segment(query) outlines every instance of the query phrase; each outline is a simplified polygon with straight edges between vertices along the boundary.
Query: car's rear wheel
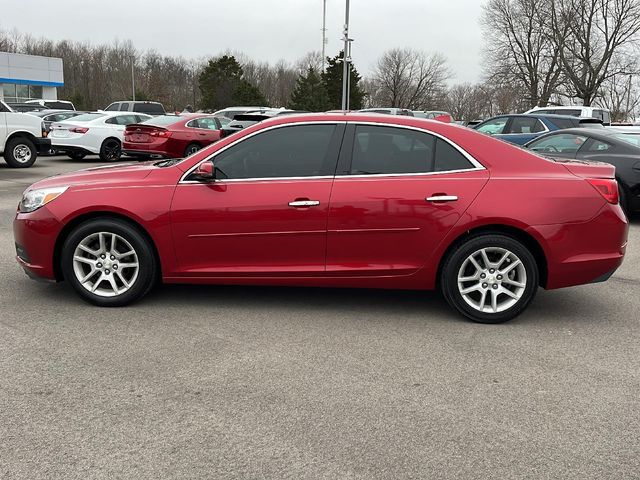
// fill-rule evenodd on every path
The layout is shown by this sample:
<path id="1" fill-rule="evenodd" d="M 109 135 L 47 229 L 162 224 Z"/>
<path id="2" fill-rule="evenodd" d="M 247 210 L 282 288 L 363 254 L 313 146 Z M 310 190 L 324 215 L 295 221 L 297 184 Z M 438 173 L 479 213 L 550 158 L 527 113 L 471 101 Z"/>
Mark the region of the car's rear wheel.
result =
<path id="1" fill-rule="evenodd" d="M 201 145 L 194 143 L 192 143 L 186 147 L 184 154 L 184 157 L 187 157 L 193 154 L 201 149 Z"/>
<path id="2" fill-rule="evenodd" d="M 31 140 L 21 137 L 16 137 L 9 140 L 6 144 L 4 154 L 5 161 L 11 168 L 27 168 L 32 166 L 35 162 L 37 158 L 37 151 L 35 145 Z"/>
<path id="3" fill-rule="evenodd" d="M 119 159 L 122 153 L 122 149 L 121 142 L 118 140 L 113 138 L 109 138 L 104 140 L 101 146 L 99 155 L 101 160 L 106 162 L 109 161 L 115 161 Z"/>
<path id="4" fill-rule="evenodd" d="M 539 281 L 539 273 L 535 259 L 529 250 L 518 240 L 510 236 L 499 234 L 483 234 L 471 238 L 457 246 L 448 256 L 443 265 L 441 277 L 441 288 L 446 299 L 452 307 L 470 319 L 480 323 L 501 323 L 516 317 L 525 309 L 535 296 Z"/>
<path id="5" fill-rule="evenodd" d="M 62 250 L 62 270 L 65 278 L 82 298 L 91 303 L 99 306 L 112 307 L 127 305 L 143 297 L 151 288 L 155 281 L 158 267 L 152 247 L 147 239 L 137 228 L 121 220 L 107 218 L 91 220 L 82 224 L 72 231 L 65 241 Z"/>

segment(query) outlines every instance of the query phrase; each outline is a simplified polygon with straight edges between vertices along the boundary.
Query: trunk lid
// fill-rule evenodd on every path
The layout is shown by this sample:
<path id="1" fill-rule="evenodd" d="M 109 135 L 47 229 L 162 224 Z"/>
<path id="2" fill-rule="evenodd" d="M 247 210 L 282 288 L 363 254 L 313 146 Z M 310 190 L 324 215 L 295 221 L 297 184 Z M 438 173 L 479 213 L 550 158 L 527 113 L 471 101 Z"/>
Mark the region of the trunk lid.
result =
<path id="1" fill-rule="evenodd" d="M 611 164 L 599 162 L 590 162 L 578 160 L 568 160 L 555 158 L 556 162 L 562 165 L 571 173 L 576 176 L 583 178 L 590 178 L 613 179 L 615 178 L 615 167 Z"/>
<path id="2" fill-rule="evenodd" d="M 152 133 L 156 134 L 159 132 L 166 132 L 168 129 L 161 127 L 152 125 L 140 124 L 131 124 L 126 127 L 124 135 L 124 141 L 132 143 L 149 143 L 153 140 Z"/>

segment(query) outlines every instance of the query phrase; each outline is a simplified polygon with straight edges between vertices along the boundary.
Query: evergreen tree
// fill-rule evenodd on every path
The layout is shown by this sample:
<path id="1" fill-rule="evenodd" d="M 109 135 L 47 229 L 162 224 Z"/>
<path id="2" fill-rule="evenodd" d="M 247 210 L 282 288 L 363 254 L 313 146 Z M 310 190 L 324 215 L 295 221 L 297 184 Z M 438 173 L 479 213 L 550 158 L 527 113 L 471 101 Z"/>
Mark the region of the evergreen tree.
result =
<path id="1" fill-rule="evenodd" d="M 234 105 L 253 106 L 266 106 L 267 102 L 266 98 L 258 88 L 244 79 L 240 79 L 239 83 L 236 86 L 232 94 L 232 101 Z"/>
<path id="2" fill-rule="evenodd" d="M 199 86 L 202 94 L 201 107 L 215 110 L 234 105 L 266 105 L 266 99 L 258 89 L 243 78 L 243 71 L 241 66 L 234 56 L 226 55 L 215 60 L 210 60 L 208 64 L 199 77 Z"/>
<path id="3" fill-rule="evenodd" d="M 321 77 L 314 67 L 309 67 L 307 71 L 306 75 L 300 75 L 297 82 L 291 98 L 291 108 L 295 110 L 303 110 L 313 112 L 325 111 L 330 109 L 327 92 Z"/>
<path id="4" fill-rule="evenodd" d="M 339 54 L 332 58 L 327 58 L 328 66 L 326 71 L 321 74 L 329 99 L 329 109 L 341 109 L 342 107 L 343 62 L 344 53 L 342 50 Z M 352 110 L 358 110 L 363 108 L 364 93 L 359 84 L 361 77 L 352 63 L 350 66 L 350 83 L 349 108 Z"/>

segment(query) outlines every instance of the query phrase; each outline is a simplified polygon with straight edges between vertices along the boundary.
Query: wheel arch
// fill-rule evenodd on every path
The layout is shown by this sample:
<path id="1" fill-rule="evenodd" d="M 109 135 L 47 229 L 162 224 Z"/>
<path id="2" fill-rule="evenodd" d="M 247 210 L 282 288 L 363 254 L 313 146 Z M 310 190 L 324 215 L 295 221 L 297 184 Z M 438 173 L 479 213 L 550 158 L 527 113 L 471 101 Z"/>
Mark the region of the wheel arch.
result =
<path id="1" fill-rule="evenodd" d="M 81 224 L 87 221 L 95 219 L 114 219 L 123 221 L 139 231 L 147 240 L 152 248 L 158 268 L 157 269 L 159 278 L 162 278 L 162 265 L 157 246 L 152 237 L 142 224 L 134 219 L 124 214 L 105 210 L 103 211 L 95 211 L 83 213 L 75 217 L 65 224 L 56 239 L 53 255 L 53 267 L 55 279 L 61 282 L 64 278 L 61 266 L 62 247 L 65 241 L 74 229 Z"/>
<path id="2" fill-rule="evenodd" d="M 521 242 L 531 253 L 534 257 L 539 273 L 539 284 L 544 288 L 546 287 L 548 278 L 548 264 L 545 252 L 539 241 L 531 234 L 520 228 L 510 225 L 496 223 L 478 226 L 465 231 L 453 239 L 449 244 L 440 258 L 436 275 L 436 284 L 439 284 L 444 263 L 453 250 L 462 243 L 476 236 L 487 234 L 502 234 L 513 238 Z"/>
<path id="3" fill-rule="evenodd" d="M 11 140 L 16 138 L 25 137 L 29 140 L 35 145 L 36 140 L 36 136 L 32 133 L 28 131 L 24 130 L 19 130 L 13 132 L 6 138 L 5 145 Z"/>

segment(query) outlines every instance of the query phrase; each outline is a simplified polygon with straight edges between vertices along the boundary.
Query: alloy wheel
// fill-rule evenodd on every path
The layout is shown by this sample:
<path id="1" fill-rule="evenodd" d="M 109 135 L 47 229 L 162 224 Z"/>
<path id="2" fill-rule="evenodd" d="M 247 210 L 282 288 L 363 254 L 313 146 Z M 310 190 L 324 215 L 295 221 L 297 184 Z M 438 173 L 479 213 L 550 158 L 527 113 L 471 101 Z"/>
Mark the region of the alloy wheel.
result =
<path id="1" fill-rule="evenodd" d="M 138 254 L 130 243 L 120 235 L 110 232 L 97 232 L 89 235 L 79 242 L 74 252 L 73 259 L 73 270 L 77 280 L 87 291 L 102 297 L 112 297 L 120 295 L 130 290 L 135 283 L 140 269 Z"/>
<path id="2" fill-rule="evenodd" d="M 516 304 L 523 296 L 527 283 L 527 276 L 526 269 L 520 258 L 508 249 L 496 247 L 487 247 L 476 251 L 467 257 L 458 271 L 457 282 L 458 289 L 462 297 L 467 304 L 477 311 L 487 313 L 498 313 L 507 310 Z"/>

